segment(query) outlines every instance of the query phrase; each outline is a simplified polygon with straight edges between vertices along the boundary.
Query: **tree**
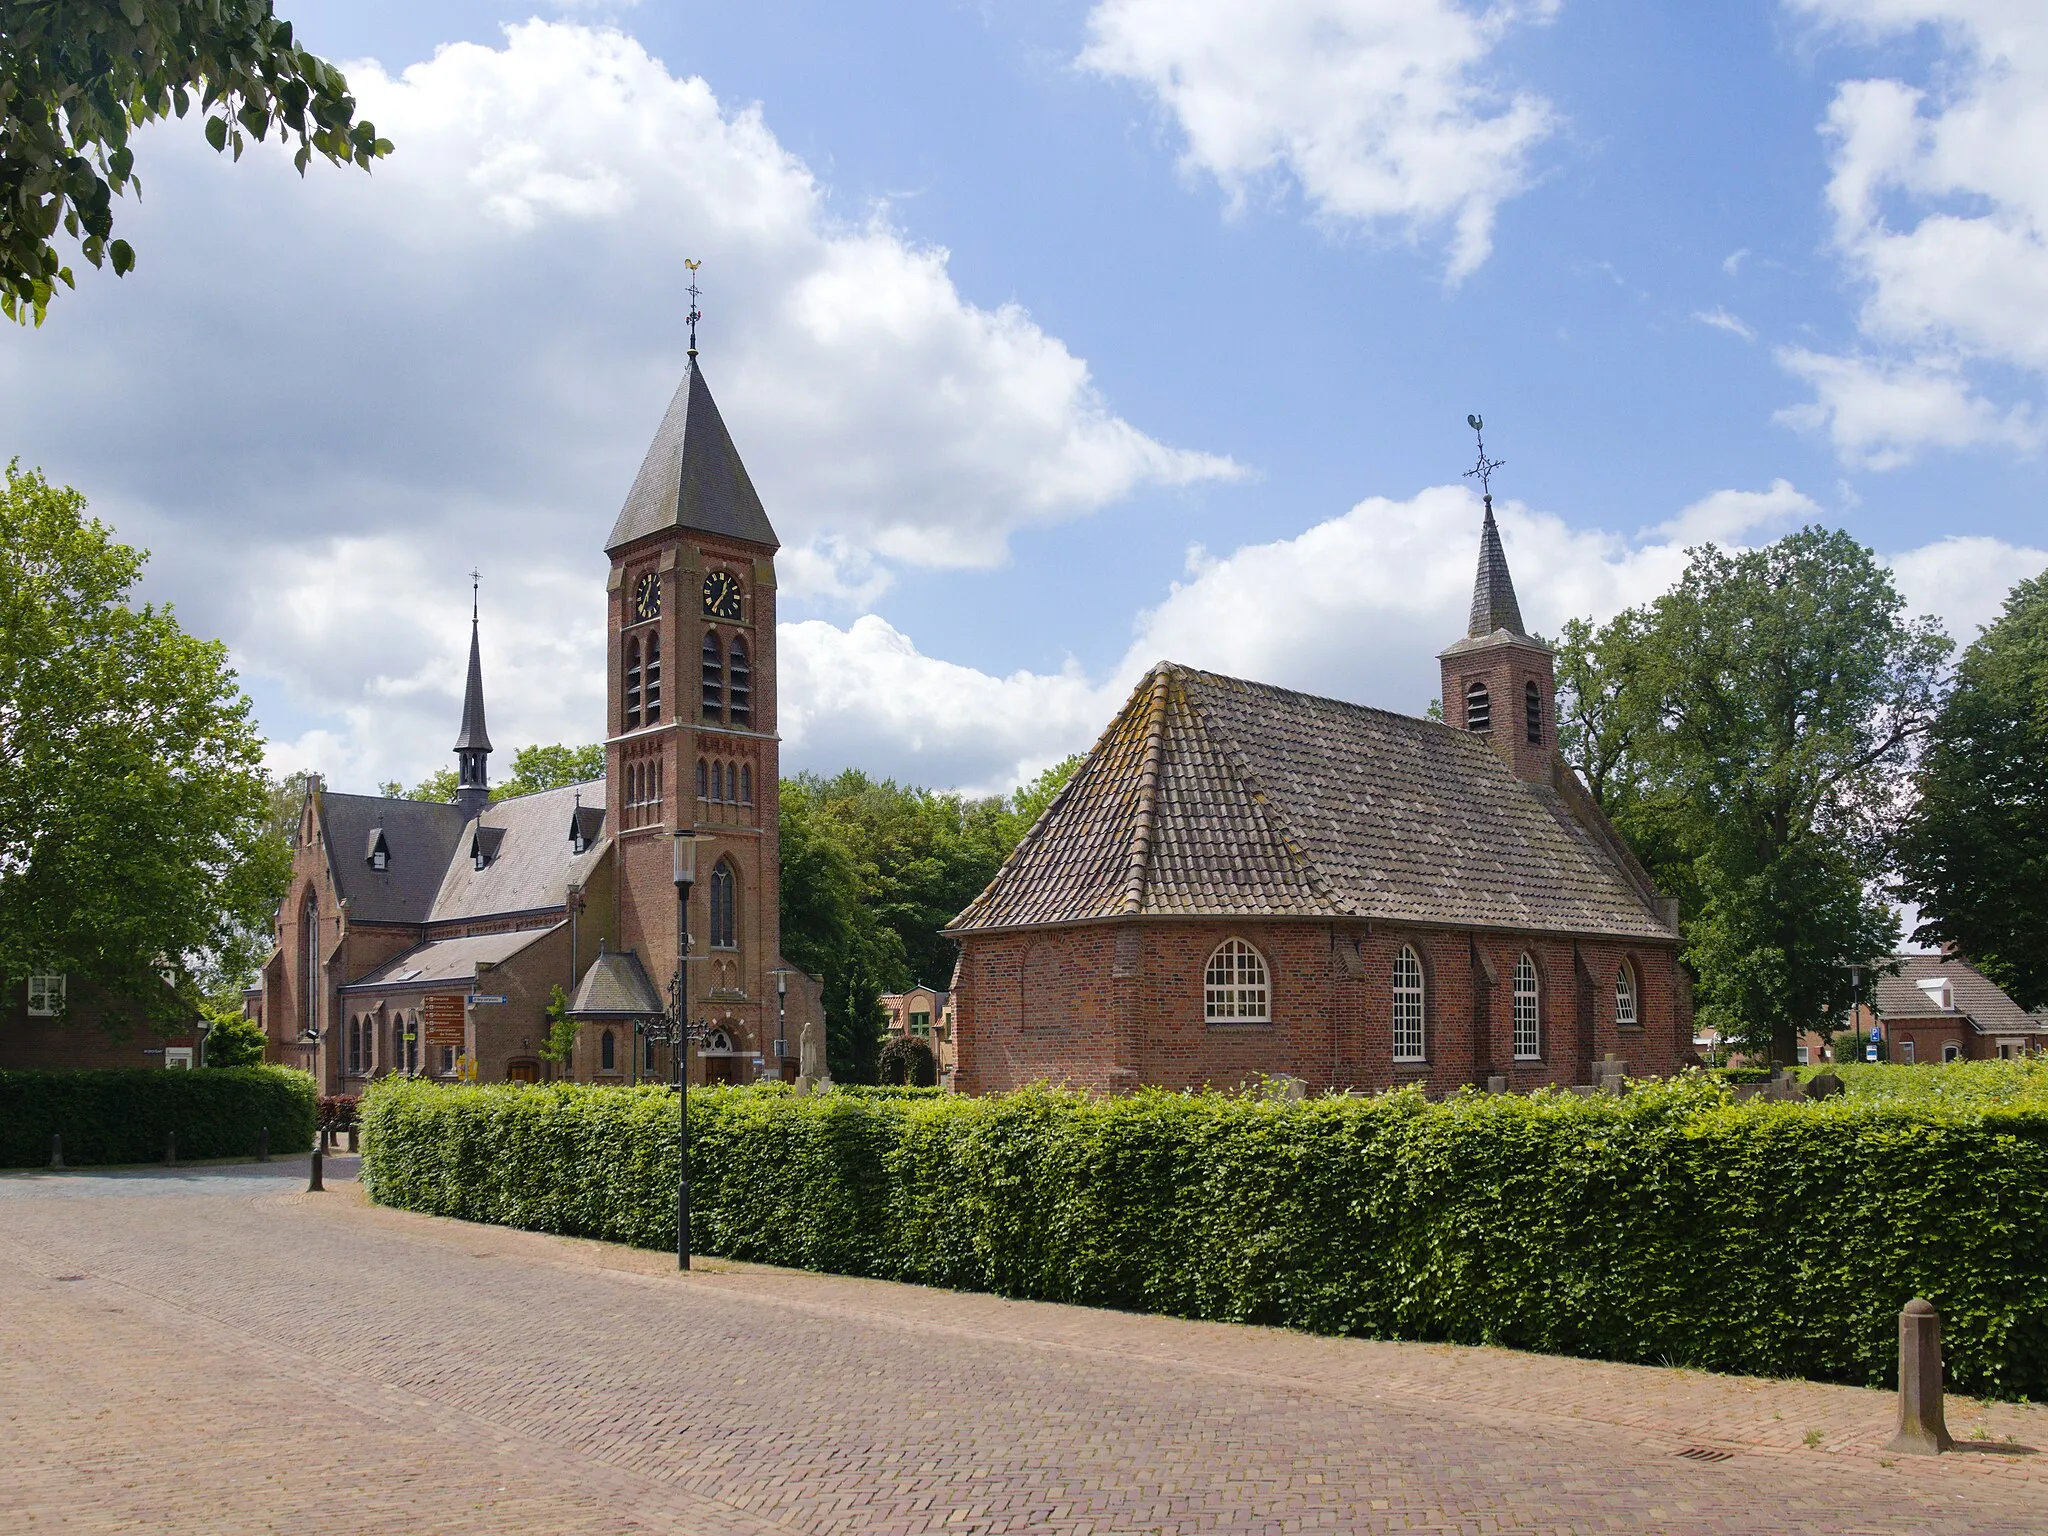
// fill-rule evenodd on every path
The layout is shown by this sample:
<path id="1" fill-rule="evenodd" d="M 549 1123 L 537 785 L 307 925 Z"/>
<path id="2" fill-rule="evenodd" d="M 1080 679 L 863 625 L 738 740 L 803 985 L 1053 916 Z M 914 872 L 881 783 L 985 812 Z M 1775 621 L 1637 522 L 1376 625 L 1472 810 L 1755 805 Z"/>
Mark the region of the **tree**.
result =
<path id="1" fill-rule="evenodd" d="M 452 801 L 457 789 L 457 775 L 453 767 L 444 767 L 430 774 L 412 789 L 408 797 L 414 800 L 441 803 Z"/>
<path id="2" fill-rule="evenodd" d="M 211 1015 L 209 1028 L 204 1036 L 202 1065 L 209 1068 L 221 1068 L 257 1065 L 264 1061 L 268 1040 L 261 1025 L 237 1013 L 230 1015 Z"/>
<path id="3" fill-rule="evenodd" d="M 183 633 L 170 609 L 129 603 L 146 556 L 113 540 L 106 526 L 86 517 L 84 497 L 10 463 L 0 498 L 0 977 L 62 971 L 109 994 L 114 1020 L 188 1021 L 202 993 L 245 978 L 269 945 L 271 915 L 288 879 L 290 853 L 270 827 L 272 784 L 261 768 L 263 745 L 222 645 Z"/>
<path id="4" fill-rule="evenodd" d="M 513 753 L 511 778 L 493 790 L 493 800 L 585 783 L 602 778 L 605 772 L 605 750 L 602 743 L 576 747 L 555 744 L 524 747 Z"/>
<path id="5" fill-rule="evenodd" d="M 1964 652 L 1953 688 L 1934 722 L 1916 780 L 1919 798 L 1897 837 L 1902 894 L 1919 904 L 1921 920 L 1914 937 L 1924 942 L 1957 946 L 2027 1009 L 2048 1003 L 2048 573 L 2020 583 L 2008 596 L 2002 615 Z"/>
<path id="6" fill-rule="evenodd" d="M 568 1063 L 572 1058 L 579 1030 L 578 1022 L 569 1015 L 569 999 L 565 990 L 559 983 L 552 987 L 549 1001 L 543 1013 L 548 1025 L 548 1037 L 537 1052 L 542 1058 L 557 1064 Z"/>
<path id="7" fill-rule="evenodd" d="M 1687 961 L 1698 977 L 1699 1017 L 1738 1045 L 1790 1062 L 1799 1030 L 1830 1029 L 1849 1005 L 1849 964 L 1877 964 L 1896 944 L 1896 921 L 1878 886 L 1888 863 L 1887 829 L 1906 797 L 1912 751 L 1933 716 L 1948 641 L 1931 619 L 1910 620 L 1886 570 L 1847 534 L 1808 527 L 1764 549 L 1730 554 L 1709 546 L 1690 551 L 1688 567 L 1672 592 L 1600 629 L 1569 627 L 1559 655 L 1561 746 L 1664 889 L 1681 896 Z"/>
<path id="8" fill-rule="evenodd" d="M 112 237 L 112 198 L 131 189 L 141 196 L 129 135 L 148 121 L 200 108 L 208 143 L 238 160 L 249 138 L 297 138 L 295 163 L 302 176 L 313 155 L 366 169 L 393 147 L 366 121 L 358 121 L 343 73 L 296 44 L 290 24 L 274 16 L 270 0 L 0 0 L 0 314 L 40 325 L 58 284 L 76 286 L 53 243 L 60 225 L 94 267 L 110 263 L 118 276 L 132 269 L 136 257 L 126 241 Z"/>
<path id="9" fill-rule="evenodd" d="M 926 1087 L 936 1086 L 938 1078 L 937 1058 L 930 1044 L 917 1036 L 900 1036 L 890 1039 L 883 1047 L 877 1064 L 881 1084 Z"/>

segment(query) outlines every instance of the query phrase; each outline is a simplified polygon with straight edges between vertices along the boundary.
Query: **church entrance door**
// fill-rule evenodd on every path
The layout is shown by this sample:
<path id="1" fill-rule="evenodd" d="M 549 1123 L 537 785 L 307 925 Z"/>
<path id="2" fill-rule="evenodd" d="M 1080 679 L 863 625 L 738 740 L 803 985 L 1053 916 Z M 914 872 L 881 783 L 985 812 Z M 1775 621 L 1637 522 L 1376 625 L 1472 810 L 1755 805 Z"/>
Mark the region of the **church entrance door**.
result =
<path id="1" fill-rule="evenodd" d="M 508 1080 L 514 1082 L 533 1083 L 538 1081 L 538 1062 L 532 1059 L 519 1059 L 508 1063 Z"/>
<path id="2" fill-rule="evenodd" d="M 739 1080 L 737 1071 L 738 1057 L 731 1055 L 706 1055 L 702 1058 L 705 1084 L 736 1084 Z"/>

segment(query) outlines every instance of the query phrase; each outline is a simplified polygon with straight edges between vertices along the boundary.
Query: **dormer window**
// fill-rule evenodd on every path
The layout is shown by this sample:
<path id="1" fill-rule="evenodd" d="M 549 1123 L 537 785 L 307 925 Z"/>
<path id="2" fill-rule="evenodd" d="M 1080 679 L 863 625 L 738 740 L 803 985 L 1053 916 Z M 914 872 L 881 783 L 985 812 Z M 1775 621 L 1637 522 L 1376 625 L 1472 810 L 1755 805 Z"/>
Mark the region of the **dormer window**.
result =
<path id="1" fill-rule="evenodd" d="M 1465 726 L 1468 731 L 1477 734 L 1490 733 L 1491 725 L 1490 694 L 1486 684 L 1480 681 L 1474 681 L 1467 684 L 1465 696 Z"/>
<path id="2" fill-rule="evenodd" d="M 382 827 L 375 827 L 369 832 L 366 855 L 366 862 L 373 871 L 382 872 L 388 870 L 390 859 L 390 850 Z"/>
<path id="3" fill-rule="evenodd" d="M 479 825 L 473 836 L 471 853 L 474 868 L 480 872 L 491 863 L 504 836 L 504 829 L 500 827 L 488 827 Z"/>
<path id="4" fill-rule="evenodd" d="M 388 868 L 388 853 L 380 848 L 372 853 L 370 860 L 371 868 L 376 871 L 383 872 Z"/>

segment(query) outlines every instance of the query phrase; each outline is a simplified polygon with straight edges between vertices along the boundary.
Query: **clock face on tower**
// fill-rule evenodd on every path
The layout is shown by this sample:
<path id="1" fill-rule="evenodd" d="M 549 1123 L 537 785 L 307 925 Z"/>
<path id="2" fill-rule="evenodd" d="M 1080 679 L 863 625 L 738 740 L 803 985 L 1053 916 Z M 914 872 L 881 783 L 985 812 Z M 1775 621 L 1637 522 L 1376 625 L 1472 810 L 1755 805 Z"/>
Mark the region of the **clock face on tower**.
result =
<path id="1" fill-rule="evenodd" d="M 640 576 L 634 587 L 631 602 L 632 612 L 636 620 L 643 621 L 654 619 L 660 615 L 660 587 L 658 577 L 651 571 Z"/>
<path id="2" fill-rule="evenodd" d="M 736 621 L 742 617 L 742 599 L 739 581 L 731 572 L 721 569 L 710 572 L 704 580 L 702 605 L 704 616 L 727 620 Z"/>

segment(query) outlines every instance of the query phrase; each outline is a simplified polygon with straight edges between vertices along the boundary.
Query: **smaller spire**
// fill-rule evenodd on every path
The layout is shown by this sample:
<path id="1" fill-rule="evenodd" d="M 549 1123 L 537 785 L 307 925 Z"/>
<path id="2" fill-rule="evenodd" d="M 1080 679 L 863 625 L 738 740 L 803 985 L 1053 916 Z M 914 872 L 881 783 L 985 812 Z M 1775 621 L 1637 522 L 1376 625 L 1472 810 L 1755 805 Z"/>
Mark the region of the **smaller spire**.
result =
<path id="1" fill-rule="evenodd" d="M 472 632 L 460 733 L 455 746 L 458 773 L 455 803 L 471 815 L 478 815 L 489 803 L 487 760 L 492 748 L 486 727 L 480 655 L 479 596 L 480 572 L 473 570 Z"/>
<path id="2" fill-rule="evenodd" d="M 1504 466 L 1504 461 L 1489 459 L 1483 443 L 1483 417 L 1471 413 L 1466 420 L 1476 434 L 1478 458 L 1474 468 L 1466 472 L 1466 478 L 1476 478 L 1482 486 L 1484 513 L 1479 560 L 1469 618 L 1468 638 L 1482 638 L 1503 630 L 1516 635 L 1524 635 L 1523 622 L 1491 504 L 1490 477 L 1493 470 Z"/>

